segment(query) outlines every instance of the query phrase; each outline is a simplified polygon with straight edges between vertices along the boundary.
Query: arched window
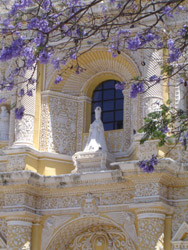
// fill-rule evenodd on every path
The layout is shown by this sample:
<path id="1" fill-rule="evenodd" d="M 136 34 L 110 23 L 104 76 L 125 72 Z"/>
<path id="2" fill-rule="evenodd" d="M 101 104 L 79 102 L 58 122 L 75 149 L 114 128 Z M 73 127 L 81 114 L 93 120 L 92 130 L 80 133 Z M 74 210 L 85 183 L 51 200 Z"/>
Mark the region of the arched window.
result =
<path id="1" fill-rule="evenodd" d="M 101 117 L 104 124 L 104 131 L 109 130 L 122 129 L 123 127 L 123 95 L 121 90 L 115 90 L 115 85 L 119 82 L 115 80 L 108 80 L 103 82 L 94 90 L 92 100 L 92 112 L 91 121 L 92 123 L 95 119 L 95 113 L 94 111 L 97 106 L 100 106 L 102 110 L 102 114 Z"/>

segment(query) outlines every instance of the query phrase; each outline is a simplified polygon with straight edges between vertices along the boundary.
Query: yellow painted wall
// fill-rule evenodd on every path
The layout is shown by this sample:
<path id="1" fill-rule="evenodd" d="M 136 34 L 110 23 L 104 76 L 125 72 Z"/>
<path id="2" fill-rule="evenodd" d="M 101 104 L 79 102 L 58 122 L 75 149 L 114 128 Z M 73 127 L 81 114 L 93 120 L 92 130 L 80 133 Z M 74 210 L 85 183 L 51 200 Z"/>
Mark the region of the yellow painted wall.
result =
<path id="1" fill-rule="evenodd" d="M 48 159 L 40 159 L 39 161 L 39 165 L 38 172 L 39 174 L 48 176 L 53 175 L 51 176 L 66 174 L 72 173 L 71 172 L 74 168 L 73 163 L 70 163 L 70 165 L 67 161 L 67 163 L 63 162 L 55 161 Z"/>
<path id="2" fill-rule="evenodd" d="M 36 93 L 35 110 L 34 130 L 33 140 L 33 144 L 35 148 L 39 150 L 40 134 L 41 116 L 41 94 L 42 84 L 43 78 L 44 66 L 39 64 L 38 67 L 37 85 Z"/>

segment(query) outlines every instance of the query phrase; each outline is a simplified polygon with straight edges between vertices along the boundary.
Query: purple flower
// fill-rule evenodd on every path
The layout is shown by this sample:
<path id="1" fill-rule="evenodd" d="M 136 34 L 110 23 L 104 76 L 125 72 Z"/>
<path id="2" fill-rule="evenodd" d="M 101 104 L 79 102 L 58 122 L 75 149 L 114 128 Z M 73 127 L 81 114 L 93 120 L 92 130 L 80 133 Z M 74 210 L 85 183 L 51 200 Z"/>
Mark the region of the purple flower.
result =
<path id="1" fill-rule="evenodd" d="M 177 61 L 181 55 L 180 49 L 178 48 L 179 49 L 175 48 L 169 55 L 168 62 L 171 63 Z"/>
<path id="2" fill-rule="evenodd" d="M 31 0 L 20 0 L 19 2 L 15 1 L 14 5 L 12 7 L 11 11 L 9 13 L 10 16 L 15 15 L 15 13 L 19 10 L 21 10 L 31 5 L 32 3 L 33 5 L 33 1 Z"/>
<path id="3" fill-rule="evenodd" d="M 51 5 L 50 0 L 44 0 L 42 4 L 42 8 L 47 11 L 49 11 L 51 7 Z"/>
<path id="4" fill-rule="evenodd" d="M 54 83 L 56 84 L 60 83 L 63 79 L 59 74 L 56 78 Z"/>
<path id="5" fill-rule="evenodd" d="M 43 36 L 45 35 L 40 32 L 38 32 L 36 36 L 33 40 L 33 41 L 36 45 L 38 48 L 38 46 L 42 46 L 44 42 L 45 37 Z"/>
<path id="6" fill-rule="evenodd" d="M 4 98 L 0 98 L 0 104 L 6 101 L 6 99 Z"/>
<path id="7" fill-rule="evenodd" d="M 136 98 L 138 94 L 144 92 L 144 82 L 142 82 L 135 84 L 133 83 L 131 86 L 130 97 L 132 98 Z"/>
<path id="8" fill-rule="evenodd" d="M 70 59 L 76 60 L 77 56 L 76 53 L 73 53 L 70 55 Z"/>
<path id="9" fill-rule="evenodd" d="M 160 81 L 160 77 L 159 77 L 155 75 L 154 75 L 150 77 L 149 80 L 150 82 L 154 82 L 159 83 Z"/>
<path id="10" fill-rule="evenodd" d="M 139 166 L 142 170 L 144 172 L 150 173 L 154 171 L 154 165 L 157 165 L 158 163 L 158 161 L 156 155 L 152 155 L 151 159 L 149 160 L 144 160 L 139 163 Z"/>
<path id="11" fill-rule="evenodd" d="M 42 19 L 41 21 L 40 19 L 39 28 L 40 30 L 44 32 L 48 32 L 49 30 L 49 24 L 47 20 Z"/>
<path id="12" fill-rule="evenodd" d="M 24 89 L 22 89 L 19 91 L 19 95 L 20 97 L 24 96 L 25 93 Z"/>
<path id="13" fill-rule="evenodd" d="M 33 17 L 35 18 L 32 18 L 29 22 L 27 26 L 28 29 L 38 29 L 39 27 L 39 21 L 40 21 L 37 17 Z"/>
<path id="14" fill-rule="evenodd" d="M 50 57 L 50 53 L 45 50 L 43 50 L 40 52 L 39 59 L 41 64 L 45 64 L 49 63 Z"/>
<path id="15" fill-rule="evenodd" d="M 4 47 L 1 52 L 0 56 L 0 60 L 2 61 L 6 61 L 12 59 L 13 57 L 17 57 L 21 55 L 20 54 L 23 48 L 24 44 L 24 42 L 22 38 L 21 37 L 13 41 L 10 47 Z"/>
<path id="16" fill-rule="evenodd" d="M 128 40 L 128 49 L 133 50 L 138 50 L 136 49 L 140 48 L 141 44 L 140 38 L 139 38 L 138 34 L 133 38 Z"/>
<path id="17" fill-rule="evenodd" d="M 168 126 L 166 124 L 162 129 L 161 127 L 161 131 L 164 135 L 165 134 L 169 132 Z"/>
<path id="18" fill-rule="evenodd" d="M 170 38 L 167 42 L 167 47 L 170 49 L 174 49 L 174 41 L 171 39 Z"/>
<path id="19" fill-rule="evenodd" d="M 173 17 L 173 16 L 171 12 L 172 10 L 170 6 L 166 6 L 163 10 L 163 14 L 167 16 L 168 17 L 174 18 Z"/>
<path id="20" fill-rule="evenodd" d="M 121 82 L 116 84 L 115 85 L 115 89 L 118 90 L 123 90 L 125 85 L 125 82 Z"/>
<path id="21" fill-rule="evenodd" d="M 120 29 L 118 32 L 118 36 L 121 35 L 122 35 L 126 38 L 130 36 L 131 33 L 130 30 L 126 29 Z"/>
<path id="22" fill-rule="evenodd" d="M 22 105 L 22 107 L 18 108 L 15 109 L 15 115 L 16 119 L 21 120 L 24 114 L 25 109 Z"/>
<path id="23" fill-rule="evenodd" d="M 149 42 L 155 39 L 155 35 L 151 33 L 148 33 L 146 36 L 146 41 Z"/>
<path id="24" fill-rule="evenodd" d="M 159 42 L 158 44 L 157 42 L 157 47 L 158 49 L 163 48 L 163 42 Z"/>
<path id="25" fill-rule="evenodd" d="M 27 91 L 27 95 L 29 96 L 33 96 L 33 93 L 31 89 Z"/>
<path id="26" fill-rule="evenodd" d="M 14 86 L 14 82 L 12 82 L 8 83 L 8 85 L 6 86 L 6 90 L 9 91 L 11 91 L 12 90 Z"/>
<path id="27" fill-rule="evenodd" d="M 60 68 L 60 59 L 58 58 L 54 59 L 53 58 L 51 62 L 54 67 L 55 71 L 56 70 Z"/>
<path id="28" fill-rule="evenodd" d="M 182 78 L 180 78 L 179 81 L 180 84 L 184 84 L 185 82 L 186 81 Z"/>

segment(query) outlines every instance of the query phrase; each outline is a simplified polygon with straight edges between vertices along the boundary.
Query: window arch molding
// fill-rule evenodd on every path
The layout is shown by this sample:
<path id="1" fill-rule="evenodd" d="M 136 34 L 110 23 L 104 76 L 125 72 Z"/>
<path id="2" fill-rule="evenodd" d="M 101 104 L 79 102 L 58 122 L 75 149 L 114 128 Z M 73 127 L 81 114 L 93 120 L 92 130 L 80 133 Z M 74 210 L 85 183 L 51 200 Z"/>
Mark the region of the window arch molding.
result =
<path id="1" fill-rule="evenodd" d="M 99 85 L 103 82 L 112 79 L 121 82 L 125 80 L 120 74 L 111 72 L 100 72 L 92 77 L 87 81 L 83 87 L 82 91 L 87 97 L 92 98 L 93 92 L 97 87 Z"/>

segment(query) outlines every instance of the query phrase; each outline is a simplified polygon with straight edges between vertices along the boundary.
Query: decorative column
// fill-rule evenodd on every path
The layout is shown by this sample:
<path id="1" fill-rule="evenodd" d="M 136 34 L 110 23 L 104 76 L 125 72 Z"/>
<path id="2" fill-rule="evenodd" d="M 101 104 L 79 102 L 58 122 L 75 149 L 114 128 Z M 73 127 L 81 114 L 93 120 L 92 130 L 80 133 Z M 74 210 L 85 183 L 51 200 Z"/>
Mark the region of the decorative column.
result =
<path id="1" fill-rule="evenodd" d="M 29 84 L 28 88 L 27 85 L 28 83 L 24 83 L 18 90 L 18 94 L 21 88 L 22 89 L 23 89 L 25 93 L 23 97 L 20 97 L 20 103 L 17 103 L 17 107 L 24 106 L 25 109 L 23 118 L 20 120 L 16 120 L 15 129 L 15 140 L 14 145 L 24 145 L 33 146 L 33 142 L 34 124 L 35 108 L 36 88 L 36 84 Z M 29 77 L 30 72 L 29 72 L 27 73 L 26 74 L 26 78 Z"/>
<path id="2" fill-rule="evenodd" d="M 31 250 L 31 238 L 32 226 L 32 222 L 23 220 L 16 220 L 16 217 L 15 220 L 8 220 L 7 223 L 8 228 L 7 229 L 7 249 L 12 250 Z"/>
<path id="3" fill-rule="evenodd" d="M 132 106 L 132 104 L 130 96 L 130 88 L 127 87 L 127 88 L 122 91 L 124 96 L 124 114 L 123 118 L 124 130 L 125 151 L 129 149 L 133 141 L 133 129 L 135 129 L 135 127 L 133 125 L 133 116 L 135 115 L 136 117 L 136 114 L 132 115 L 131 113 L 133 109 L 136 111 Z M 136 105 L 136 101 L 134 99 L 135 104 L 133 105 Z"/>
<path id="4" fill-rule="evenodd" d="M 77 114 L 78 112 L 77 127 L 77 140 L 76 151 L 81 151 L 82 149 L 82 136 L 85 129 L 84 127 L 86 123 L 86 105 L 87 103 L 91 103 L 91 99 L 86 96 L 80 96 L 79 98 L 78 109 Z"/>
<path id="5" fill-rule="evenodd" d="M 8 114 L 6 106 L 1 106 L 0 121 L 0 140 L 7 141 L 8 141 L 9 137 L 9 112 Z"/>
<path id="6" fill-rule="evenodd" d="M 164 230 L 164 226 L 165 214 L 161 213 L 155 212 L 151 210 L 151 211 L 146 212 L 138 213 L 137 217 L 138 219 L 138 242 L 139 250 L 151 250 L 158 249 L 157 246 L 163 244 Z"/>
<path id="7" fill-rule="evenodd" d="M 163 102 L 163 86 L 162 82 L 156 83 L 154 81 L 150 83 L 155 85 L 148 89 L 147 90 L 143 95 L 143 117 L 146 117 L 148 113 L 150 113 L 159 110 L 160 106 Z M 146 61 L 146 65 L 147 66 L 143 67 L 143 73 L 142 71 L 143 77 L 144 79 L 148 79 L 148 81 L 150 77 L 154 75 L 159 76 L 161 71 L 160 63 L 162 59 L 162 54 L 160 51 L 156 51 L 150 50 L 149 49 L 144 52 L 145 63 Z"/>

